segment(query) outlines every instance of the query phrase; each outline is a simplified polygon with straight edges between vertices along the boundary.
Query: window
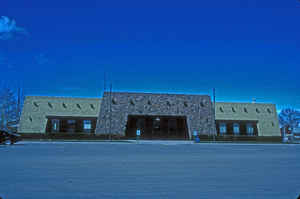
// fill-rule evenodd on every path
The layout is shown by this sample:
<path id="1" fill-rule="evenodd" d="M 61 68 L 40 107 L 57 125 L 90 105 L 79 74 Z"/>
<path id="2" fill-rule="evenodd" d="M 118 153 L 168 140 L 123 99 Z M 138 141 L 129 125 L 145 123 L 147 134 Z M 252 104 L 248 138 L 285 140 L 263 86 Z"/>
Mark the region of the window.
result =
<path id="1" fill-rule="evenodd" d="M 135 104 L 133 100 L 131 98 L 130 103 L 130 104 L 134 106 Z"/>
<path id="2" fill-rule="evenodd" d="M 81 108 L 80 104 L 76 104 L 77 108 L 80 109 L 81 109 Z"/>
<path id="3" fill-rule="evenodd" d="M 188 107 L 188 104 L 185 100 L 184 105 L 186 107 Z"/>
<path id="4" fill-rule="evenodd" d="M 248 112 L 247 108 L 244 108 L 244 112 L 247 113 L 248 113 Z"/>
<path id="5" fill-rule="evenodd" d="M 83 123 L 83 131 L 86 133 L 91 133 L 92 128 L 92 124 L 91 120 L 84 120 Z"/>
<path id="6" fill-rule="evenodd" d="M 153 128 L 156 129 L 160 129 L 160 118 L 158 117 L 154 119 L 156 120 L 153 121 Z"/>
<path id="7" fill-rule="evenodd" d="M 200 102 L 200 106 L 203 108 L 205 106 L 204 102 Z"/>
<path id="8" fill-rule="evenodd" d="M 259 113 L 260 113 L 259 109 L 257 108 L 256 107 L 256 112 Z"/>
<path id="9" fill-rule="evenodd" d="M 35 107 L 39 107 L 37 103 L 38 102 L 33 102 L 33 103 Z"/>
<path id="10" fill-rule="evenodd" d="M 171 104 L 168 100 L 167 102 L 167 106 L 171 106 Z"/>
<path id="11" fill-rule="evenodd" d="M 227 130 L 226 125 L 226 123 L 221 123 L 219 127 L 220 133 L 220 135 L 222 135 L 226 134 Z"/>
<path id="12" fill-rule="evenodd" d="M 75 132 L 76 126 L 76 120 L 69 120 L 67 121 L 68 125 L 68 132 L 73 133 Z"/>
<path id="13" fill-rule="evenodd" d="M 117 104 L 117 100 L 114 98 L 113 97 L 112 102 L 115 106 Z"/>
<path id="14" fill-rule="evenodd" d="M 94 111 L 95 108 L 93 104 L 90 104 L 91 109 L 93 109 Z"/>
<path id="15" fill-rule="evenodd" d="M 240 125 L 238 123 L 234 123 L 233 125 L 233 129 L 234 135 L 238 135 L 240 132 Z"/>
<path id="16" fill-rule="evenodd" d="M 52 104 L 49 102 L 48 101 L 48 106 L 51 108 L 53 108 Z"/>
<path id="17" fill-rule="evenodd" d="M 272 123 L 272 127 L 276 126 L 275 125 L 273 121 Z"/>
<path id="18" fill-rule="evenodd" d="M 56 133 L 59 132 L 59 125 L 60 121 L 57 119 L 52 119 L 51 122 L 51 131 L 52 133 Z"/>
<path id="19" fill-rule="evenodd" d="M 254 135 L 254 129 L 252 124 L 247 124 L 247 128 L 246 126 L 247 130 L 247 135 Z"/>
<path id="20" fill-rule="evenodd" d="M 152 105 L 151 101 L 149 99 L 147 103 L 149 104 L 147 105 Z"/>
<path id="21" fill-rule="evenodd" d="M 65 109 L 67 108 L 66 104 L 64 103 L 62 104 Z"/>
<path id="22" fill-rule="evenodd" d="M 234 107 L 232 107 L 232 112 L 234 112 L 235 114 L 236 111 Z"/>
<path id="23" fill-rule="evenodd" d="M 220 107 L 220 112 L 222 112 L 223 114 L 224 111 L 222 107 Z"/>
<path id="24" fill-rule="evenodd" d="M 270 115 L 272 113 L 270 109 L 268 107 L 267 111 Z"/>

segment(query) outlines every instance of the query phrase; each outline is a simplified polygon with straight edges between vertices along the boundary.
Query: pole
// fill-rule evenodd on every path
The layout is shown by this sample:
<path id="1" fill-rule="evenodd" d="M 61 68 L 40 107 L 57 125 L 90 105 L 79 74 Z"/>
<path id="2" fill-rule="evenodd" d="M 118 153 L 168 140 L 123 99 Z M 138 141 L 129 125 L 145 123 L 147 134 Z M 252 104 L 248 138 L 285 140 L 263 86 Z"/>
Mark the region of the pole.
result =
<path id="1" fill-rule="evenodd" d="M 216 117 L 216 95 L 215 88 L 213 88 L 213 105 L 214 117 L 215 117 L 214 120 Z M 213 140 L 215 143 L 215 134 L 213 134 Z"/>
<path id="2" fill-rule="evenodd" d="M 103 83 L 104 84 L 103 87 L 103 100 L 105 100 L 104 97 L 105 91 L 106 93 L 106 72 L 104 72 Z M 107 134 L 107 117 L 105 114 L 104 121 L 104 132 L 106 136 Z M 105 108 L 106 107 L 108 107 L 108 105 L 106 101 L 104 101 Z"/>
<path id="3" fill-rule="evenodd" d="M 198 104 L 199 118 L 200 123 L 201 122 L 201 112 L 200 103 L 202 102 L 199 102 Z M 200 129 L 199 130 L 199 135 L 202 131 L 202 128 Z M 200 124 L 200 125 L 201 125 L 202 124 Z M 195 138 L 194 137 L 194 139 L 195 139 Z"/>
<path id="4" fill-rule="evenodd" d="M 106 90 L 106 72 L 104 72 L 104 93 Z"/>
<path id="5" fill-rule="evenodd" d="M 18 88 L 18 96 L 17 105 L 18 119 L 19 120 L 21 109 L 20 111 L 21 107 L 21 90 L 19 86 Z"/>
<path id="6" fill-rule="evenodd" d="M 111 129 L 112 115 L 112 103 L 111 105 L 112 101 L 112 82 L 110 85 L 109 100 L 109 135 L 111 142 L 112 140 L 112 134 Z"/>

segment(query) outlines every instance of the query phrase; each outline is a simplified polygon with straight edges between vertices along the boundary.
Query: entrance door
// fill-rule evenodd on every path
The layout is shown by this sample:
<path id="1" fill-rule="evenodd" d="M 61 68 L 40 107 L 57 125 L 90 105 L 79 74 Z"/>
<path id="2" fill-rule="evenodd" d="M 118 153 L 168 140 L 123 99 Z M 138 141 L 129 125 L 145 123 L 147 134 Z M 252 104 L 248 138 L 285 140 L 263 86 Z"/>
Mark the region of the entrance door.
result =
<path id="1" fill-rule="evenodd" d="M 137 115 L 129 115 L 126 127 L 126 137 L 131 138 L 136 138 L 136 132 L 138 129 L 141 130 L 141 138 L 148 139 L 189 139 L 188 135 L 186 117 L 180 116 L 157 116 Z"/>

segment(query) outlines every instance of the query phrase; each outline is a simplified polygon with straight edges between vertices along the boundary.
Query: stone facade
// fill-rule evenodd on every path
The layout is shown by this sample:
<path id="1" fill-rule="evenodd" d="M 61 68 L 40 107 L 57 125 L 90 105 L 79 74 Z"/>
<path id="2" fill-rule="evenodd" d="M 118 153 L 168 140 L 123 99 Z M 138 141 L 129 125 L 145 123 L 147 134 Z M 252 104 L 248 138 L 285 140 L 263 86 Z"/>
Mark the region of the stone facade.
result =
<path id="1" fill-rule="evenodd" d="M 115 135 L 125 136 L 125 133 L 128 115 L 137 115 L 160 116 L 186 116 L 189 135 L 191 138 L 192 132 L 196 131 L 201 134 L 207 134 L 209 135 L 216 134 L 215 123 L 215 118 L 213 113 L 213 109 L 210 97 L 206 95 L 190 95 L 168 94 L 135 93 L 113 92 L 110 97 L 110 92 L 105 92 L 102 101 L 96 129 L 96 134 L 109 134 L 110 132 Z M 111 106 L 111 112 L 109 111 Z"/>
<path id="2" fill-rule="evenodd" d="M 259 121 L 257 126 L 258 130 L 258 136 L 281 136 L 280 131 L 279 122 L 275 104 L 257 103 L 227 103 L 217 102 L 216 105 L 216 120 L 235 120 L 239 121 L 243 120 L 250 121 Z"/>
<path id="3" fill-rule="evenodd" d="M 97 118 L 100 110 L 100 106 L 101 98 L 87 98 L 61 97 L 31 96 L 27 96 L 25 100 L 24 105 L 22 112 L 19 129 L 18 130 L 19 133 L 33 133 L 44 134 L 46 130 L 47 122 L 47 117 L 51 116 L 72 117 L 93 117 Z"/>

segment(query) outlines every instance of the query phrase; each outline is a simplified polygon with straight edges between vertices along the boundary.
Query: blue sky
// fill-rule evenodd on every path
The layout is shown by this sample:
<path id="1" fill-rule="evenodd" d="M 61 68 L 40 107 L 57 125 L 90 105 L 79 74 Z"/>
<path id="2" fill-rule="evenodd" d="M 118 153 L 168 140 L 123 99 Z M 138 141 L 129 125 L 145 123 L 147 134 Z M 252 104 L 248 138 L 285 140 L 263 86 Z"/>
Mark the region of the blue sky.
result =
<path id="1" fill-rule="evenodd" d="M 81 96 L 94 97 L 102 96 L 103 88 L 103 77 L 105 72 L 112 83 L 114 91 L 127 91 L 175 93 L 211 94 L 215 86 L 218 101 L 251 101 L 254 97 L 259 102 L 270 102 L 278 104 L 279 109 L 289 106 L 300 109 L 300 25 L 300 2 L 295 0 L 287 1 L 252 0 L 212 1 L 118 1 L 62 1 L 54 0 L 45 2 L 35 0 L 29 1 L 21 0 L 17 3 L 12 1 L 1 3 L 0 15 L 16 21 L 15 28 L 9 34 L 0 29 L 0 62 L 1 83 L 15 85 L 22 84 L 27 95 Z"/>

